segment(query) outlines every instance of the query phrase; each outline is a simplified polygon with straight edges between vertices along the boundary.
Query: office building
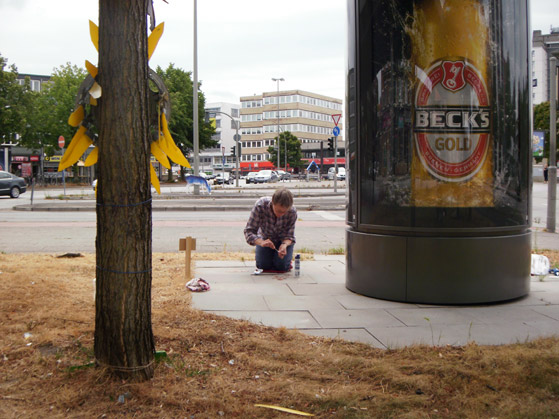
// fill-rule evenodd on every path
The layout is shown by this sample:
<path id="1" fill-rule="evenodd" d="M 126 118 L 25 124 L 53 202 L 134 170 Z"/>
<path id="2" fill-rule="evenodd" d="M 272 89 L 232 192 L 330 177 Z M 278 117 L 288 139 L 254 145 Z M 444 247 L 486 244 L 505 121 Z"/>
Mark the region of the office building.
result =
<path id="1" fill-rule="evenodd" d="M 533 31 L 531 56 L 532 58 L 532 101 L 534 105 L 550 100 L 549 91 L 549 78 L 550 74 L 549 67 L 549 59 L 553 56 L 557 57 L 559 63 L 559 27 L 551 28 L 550 34 L 543 35 L 541 30 Z"/>
<path id="2" fill-rule="evenodd" d="M 201 150 L 199 156 L 199 169 L 203 172 L 212 173 L 215 171 L 232 171 L 235 167 L 235 157 L 232 153 L 232 148 L 235 144 L 235 140 L 236 130 L 240 123 L 239 117 L 240 113 L 240 105 L 224 102 L 206 103 L 205 111 L 211 115 L 211 119 L 215 119 L 216 134 L 211 138 L 219 143 L 215 148 Z"/>
<path id="3" fill-rule="evenodd" d="M 276 145 L 276 138 L 279 132 L 289 131 L 301 141 L 303 159 L 309 161 L 313 159 L 320 164 L 321 157 L 325 168 L 330 165 L 323 160 L 328 157 L 333 162 L 333 154 L 328 152 L 328 138 L 333 136 L 332 132 L 335 125 L 332 115 L 342 115 L 342 100 L 318 94 L 300 90 L 281 91 L 265 92 L 259 95 L 241 97 L 241 141 L 242 145 L 241 172 L 258 171 L 265 168 L 276 168 L 278 164 L 269 161 L 270 155 L 268 148 Z M 338 138 L 339 154 L 343 157 L 345 148 L 342 133 Z M 280 158 L 279 167 L 285 168 L 283 149 L 280 152 Z M 342 129 L 342 118 L 337 125 Z M 339 164 L 346 164 L 341 157 Z"/>

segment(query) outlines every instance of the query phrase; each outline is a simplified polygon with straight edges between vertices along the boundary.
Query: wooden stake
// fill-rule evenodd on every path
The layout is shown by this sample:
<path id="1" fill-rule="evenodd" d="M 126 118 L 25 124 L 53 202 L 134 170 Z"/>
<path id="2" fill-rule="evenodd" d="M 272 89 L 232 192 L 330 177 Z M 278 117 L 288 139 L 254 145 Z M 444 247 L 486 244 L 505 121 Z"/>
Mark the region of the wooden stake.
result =
<path id="1" fill-rule="evenodd" d="M 191 237 L 187 237 L 179 240 L 179 251 L 185 251 L 185 277 L 188 282 L 191 278 L 191 252 L 196 249 L 196 239 Z"/>

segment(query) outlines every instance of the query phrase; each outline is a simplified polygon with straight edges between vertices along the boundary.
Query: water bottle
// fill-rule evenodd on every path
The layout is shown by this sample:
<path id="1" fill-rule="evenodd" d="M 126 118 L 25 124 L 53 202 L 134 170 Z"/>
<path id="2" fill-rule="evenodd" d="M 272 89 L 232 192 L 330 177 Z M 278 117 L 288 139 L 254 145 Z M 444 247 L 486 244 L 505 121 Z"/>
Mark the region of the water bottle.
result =
<path id="1" fill-rule="evenodd" d="M 294 273 L 296 277 L 300 276 L 300 254 L 297 254 L 295 257 L 295 264 Z"/>

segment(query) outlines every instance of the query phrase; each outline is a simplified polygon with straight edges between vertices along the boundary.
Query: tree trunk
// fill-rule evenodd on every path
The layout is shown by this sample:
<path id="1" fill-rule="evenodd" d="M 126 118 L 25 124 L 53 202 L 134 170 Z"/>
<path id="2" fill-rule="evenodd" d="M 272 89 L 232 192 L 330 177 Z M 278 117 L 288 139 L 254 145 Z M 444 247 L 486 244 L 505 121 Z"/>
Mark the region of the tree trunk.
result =
<path id="1" fill-rule="evenodd" d="M 146 0 L 99 0 L 99 83 L 103 89 L 99 103 L 99 133 L 98 188 L 97 193 L 96 286 L 95 356 L 99 366 L 105 366 L 121 377 L 143 380 L 153 376 L 154 344 L 151 322 L 151 297 L 152 263 L 150 163 L 150 146 L 148 136 L 148 85 Z"/>

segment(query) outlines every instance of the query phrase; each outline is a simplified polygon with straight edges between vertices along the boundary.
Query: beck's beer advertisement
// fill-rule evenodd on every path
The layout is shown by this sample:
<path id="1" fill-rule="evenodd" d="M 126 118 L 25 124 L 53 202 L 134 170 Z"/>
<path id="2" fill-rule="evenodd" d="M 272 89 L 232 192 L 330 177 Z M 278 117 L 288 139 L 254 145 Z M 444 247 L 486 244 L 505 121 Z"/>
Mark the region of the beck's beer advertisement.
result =
<path id="1" fill-rule="evenodd" d="M 414 85 L 412 112 L 413 124 L 412 190 L 411 204 L 418 207 L 493 207 L 492 129 L 490 71 L 488 46 L 490 42 L 486 10 L 479 0 L 418 0 L 414 5 L 413 15 L 407 28 L 411 43 L 411 57 Z"/>

